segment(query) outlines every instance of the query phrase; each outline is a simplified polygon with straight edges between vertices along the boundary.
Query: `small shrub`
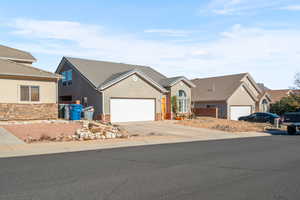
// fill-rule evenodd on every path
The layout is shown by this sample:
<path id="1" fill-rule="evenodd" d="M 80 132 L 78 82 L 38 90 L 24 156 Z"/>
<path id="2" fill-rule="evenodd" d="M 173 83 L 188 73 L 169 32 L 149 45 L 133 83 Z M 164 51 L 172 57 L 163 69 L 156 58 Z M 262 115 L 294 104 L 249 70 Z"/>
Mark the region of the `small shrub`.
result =
<path id="1" fill-rule="evenodd" d="M 52 139 L 51 137 L 45 134 L 42 134 L 39 139 L 39 141 L 48 141 Z"/>

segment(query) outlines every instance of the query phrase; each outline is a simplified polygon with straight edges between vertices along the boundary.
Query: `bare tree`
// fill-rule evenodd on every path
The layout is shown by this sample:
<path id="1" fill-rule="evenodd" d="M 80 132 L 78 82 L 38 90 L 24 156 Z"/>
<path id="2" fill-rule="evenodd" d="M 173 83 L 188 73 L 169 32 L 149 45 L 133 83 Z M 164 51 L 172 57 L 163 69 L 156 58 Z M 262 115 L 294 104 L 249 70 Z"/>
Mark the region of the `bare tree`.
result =
<path id="1" fill-rule="evenodd" d="M 294 83 L 297 88 L 300 89 L 300 73 L 297 73 L 295 76 L 295 82 Z"/>

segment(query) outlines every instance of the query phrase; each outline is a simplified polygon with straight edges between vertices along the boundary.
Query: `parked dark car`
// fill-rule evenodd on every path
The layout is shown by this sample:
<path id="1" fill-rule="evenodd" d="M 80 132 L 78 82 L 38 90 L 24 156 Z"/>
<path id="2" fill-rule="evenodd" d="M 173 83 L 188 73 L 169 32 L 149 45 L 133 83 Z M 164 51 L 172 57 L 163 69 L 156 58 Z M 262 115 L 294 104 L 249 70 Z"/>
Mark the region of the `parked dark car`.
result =
<path id="1" fill-rule="evenodd" d="M 287 126 L 287 130 L 288 134 L 293 135 L 297 134 L 298 131 L 299 133 L 300 127 L 300 112 L 291 112 L 289 113 L 285 113 L 282 118 L 282 120 L 283 124 Z"/>
<path id="2" fill-rule="evenodd" d="M 276 114 L 265 112 L 258 112 L 247 116 L 243 116 L 238 119 L 238 120 L 243 121 L 253 122 L 260 123 L 269 123 L 273 124 L 275 123 L 275 119 L 276 119 L 280 120 L 280 116 L 279 116 Z"/>

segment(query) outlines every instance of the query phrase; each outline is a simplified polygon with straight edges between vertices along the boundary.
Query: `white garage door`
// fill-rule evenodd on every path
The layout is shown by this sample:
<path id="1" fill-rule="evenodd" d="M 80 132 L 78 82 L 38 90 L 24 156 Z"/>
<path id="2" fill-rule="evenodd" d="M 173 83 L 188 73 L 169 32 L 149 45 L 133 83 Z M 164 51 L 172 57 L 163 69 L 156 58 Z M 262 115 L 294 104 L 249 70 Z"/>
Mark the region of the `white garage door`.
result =
<path id="1" fill-rule="evenodd" d="M 111 122 L 121 122 L 140 121 L 151 121 L 155 120 L 155 100 L 153 99 L 111 99 L 110 102 L 110 106 Z"/>
<path id="2" fill-rule="evenodd" d="M 238 118 L 242 116 L 246 116 L 251 114 L 251 106 L 231 106 L 230 109 L 230 119 L 233 120 L 238 120 Z"/>

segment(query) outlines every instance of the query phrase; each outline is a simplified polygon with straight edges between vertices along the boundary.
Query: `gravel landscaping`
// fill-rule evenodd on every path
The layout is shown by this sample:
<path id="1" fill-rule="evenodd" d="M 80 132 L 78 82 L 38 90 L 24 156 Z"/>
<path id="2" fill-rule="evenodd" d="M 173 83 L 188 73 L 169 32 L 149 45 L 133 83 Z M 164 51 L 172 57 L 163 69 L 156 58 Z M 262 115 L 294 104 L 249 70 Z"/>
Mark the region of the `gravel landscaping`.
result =
<path id="1" fill-rule="evenodd" d="M 271 127 L 271 125 L 270 124 L 258 123 L 253 123 L 242 121 L 235 121 L 224 119 L 220 119 L 205 117 L 199 117 L 199 118 L 191 120 L 185 120 L 176 122 L 176 125 L 177 124 L 199 128 L 205 128 L 219 130 L 229 132 L 264 132 L 266 129 Z"/>
<path id="2" fill-rule="evenodd" d="M 43 141 L 49 139 L 47 140 L 53 139 L 51 140 L 57 139 L 63 137 L 73 136 L 77 129 L 79 129 L 82 127 L 82 123 L 76 122 L 60 123 L 62 122 L 54 122 L 50 123 L 46 122 L 32 123 L 34 122 L 28 123 L 22 123 L 18 122 L 20 123 L 9 124 L 0 126 L 4 128 L 13 134 L 17 137 L 26 142 Z"/>
<path id="3" fill-rule="evenodd" d="M 48 121 L 44 120 L 44 121 L 13 122 L 9 122 L 0 124 L 0 127 L 2 127 L 17 137 L 24 141 L 28 143 L 39 142 L 51 142 L 74 141 L 92 140 L 103 139 L 128 138 L 129 136 L 125 130 L 113 125 L 109 123 L 102 123 L 94 121 L 54 121 L 56 120 Z"/>

